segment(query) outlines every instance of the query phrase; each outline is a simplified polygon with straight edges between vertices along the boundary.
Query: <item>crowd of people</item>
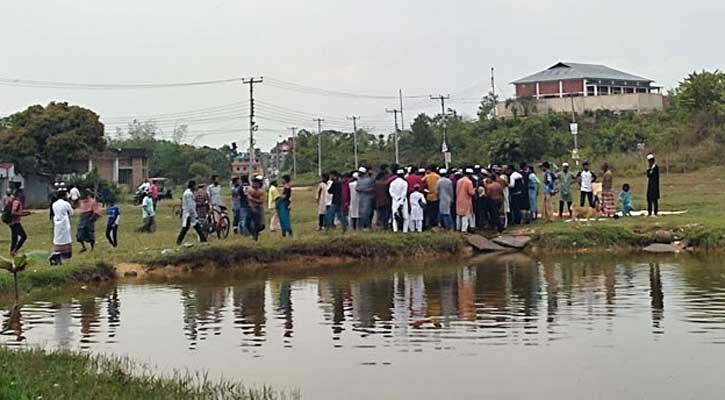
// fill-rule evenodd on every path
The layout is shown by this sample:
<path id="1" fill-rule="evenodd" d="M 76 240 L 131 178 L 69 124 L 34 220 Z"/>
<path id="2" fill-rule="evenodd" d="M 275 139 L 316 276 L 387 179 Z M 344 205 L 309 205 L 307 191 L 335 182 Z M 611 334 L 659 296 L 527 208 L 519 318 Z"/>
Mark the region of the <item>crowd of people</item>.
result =
<path id="1" fill-rule="evenodd" d="M 603 164 L 601 170 L 601 183 L 588 162 L 584 162 L 580 171 L 574 174 L 565 161 L 557 172 L 549 162 L 543 162 L 537 167 L 523 162 L 516 167 L 509 165 L 476 165 L 448 170 L 434 165 L 422 168 L 411 165 L 405 167 L 381 165 L 376 171 L 366 165 L 350 173 L 329 172 L 322 175 L 316 190 L 318 229 L 328 231 L 339 225 L 343 232 L 350 227 L 354 230 L 369 230 L 375 227 L 382 230 L 410 232 L 439 229 L 467 232 L 488 229 L 501 232 L 509 226 L 527 224 L 540 218 L 547 222 L 556 219 L 554 204 L 558 196 L 558 218 L 573 218 L 575 209 L 586 208 L 598 216 L 610 217 L 629 216 L 632 211 L 632 197 L 630 184 L 624 184 L 619 195 L 619 208 L 614 193 L 613 174 L 607 162 Z M 659 169 L 652 154 L 647 157 L 649 166 L 647 170 L 648 184 L 647 193 L 648 215 L 657 215 L 659 195 Z M 574 204 L 573 191 L 578 187 L 579 193 L 578 206 Z"/>
<path id="2" fill-rule="evenodd" d="M 531 223 L 540 218 L 548 222 L 556 218 L 554 207 L 558 197 L 558 218 L 573 217 L 577 208 L 594 210 L 597 216 L 614 217 L 631 215 L 633 211 L 631 185 L 624 183 L 617 199 L 614 193 L 613 174 L 607 162 L 601 166 L 601 180 L 586 161 L 575 175 L 565 161 L 558 169 L 546 161 L 537 167 L 522 162 L 517 168 L 511 165 L 476 165 L 448 170 L 431 165 L 426 168 L 381 165 L 376 171 L 366 165 L 350 173 L 330 172 L 322 175 L 316 191 L 319 230 L 329 231 L 338 227 L 344 232 L 349 229 L 366 231 L 374 228 L 396 232 L 419 232 L 438 229 L 468 232 L 487 229 L 500 232 L 511 226 Z M 292 192 L 290 175 L 283 175 L 279 184 L 276 180 L 265 181 L 261 175 L 250 180 L 245 177 L 234 177 L 231 182 L 232 229 L 235 234 L 256 239 L 265 228 L 265 206 L 271 214 L 269 230 L 279 232 L 286 237 L 292 236 L 291 210 Z M 71 215 L 80 214 L 75 239 L 83 252 L 96 248 L 95 223 L 103 214 L 93 189 L 66 188 L 64 184 L 57 184 L 50 206 L 50 218 L 53 224 L 53 249 L 48 260 L 55 266 L 72 255 Z M 181 199 L 181 229 L 177 238 L 177 245 L 182 245 L 189 230 L 193 228 L 202 242 L 206 242 L 215 218 L 226 213 L 225 196 L 219 176 L 213 175 L 209 185 L 189 181 Z M 10 227 L 10 255 L 17 254 L 28 238 L 21 221 L 27 214 L 22 189 L 10 190 L 2 200 L 2 221 Z M 136 230 L 140 233 L 154 233 L 156 228 L 155 218 L 159 192 L 154 182 L 149 181 L 140 186 L 138 195 L 141 211 L 141 224 Z M 651 153 L 648 159 L 646 200 L 649 215 L 657 215 L 659 211 L 659 169 Z M 118 247 L 121 211 L 111 198 L 105 198 L 104 202 L 106 218 L 106 237 L 111 247 Z M 578 206 L 574 204 L 574 190 L 578 187 L 579 193 Z"/>

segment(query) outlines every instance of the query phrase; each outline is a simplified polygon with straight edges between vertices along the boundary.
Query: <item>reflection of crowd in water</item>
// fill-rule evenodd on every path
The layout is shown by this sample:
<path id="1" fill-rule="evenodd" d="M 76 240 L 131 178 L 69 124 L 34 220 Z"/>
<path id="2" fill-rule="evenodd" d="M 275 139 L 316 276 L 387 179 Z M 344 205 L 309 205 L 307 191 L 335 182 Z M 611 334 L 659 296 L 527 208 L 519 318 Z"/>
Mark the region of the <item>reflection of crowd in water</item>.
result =
<path id="1" fill-rule="evenodd" d="M 509 341 L 538 341 L 540 336 L 520 333 L 544 333 L 542 322 L 546 322 L 546 333 L 556 335 L 565 333 L 558 320 L 564 318 L 568 320 L 581 313 L 609 320 L 616 315 L 615 300 L 618 290 L 642 286 L 645 275 L 639 271 L 640 266 L 596 266 L 572 264 L 538 264 L 530 260 L 520 260 L 509 263 L 453 268 L 426 269 L 424 273 L 395 271 L 359 273 L 345 272 L 318 279 L 316 301 L 335 341 L 344 335 L 396 337 L 425 336 L 430 330 L 448 329 L 457 334 L 476 332 L 477 337 L 505 338 Z M 287 279 L 273 279 L 266 281 L 258 280 L 234 287 L 206 286 L 184 286 L 179 292 L 183 315 L 183 328 L 191 350 L 202 341 L 223 333 L 224 319 L 232 317 L 235 329 L 241 331 L 241 347 L 258 347 L 264 345 L 267 335 L 279 333 L 286 345 L 290 345 L 294 335 L 295 282 Z M 2 315 L 2 336 L 13 337 L 16 343 L 28 336 L 32 339 L 33 325 L 47 324 L 48 314 L 52 314 L 53 340 L 60 347 L 70 347 L 77 343 L 84 349 L 104 339 L 111 343 L 118 340 L 116 332 L 121 323 L 121 304 L 117 288 L 105 293 L 81 296 L 75 303 L 50 303 L 45 310 L 36 305 L 28 309 L 11 308 Z M 664 297 L 659 264 L 650 264 L 649 268 L 650 302 L 653 330 L 661 333 L 664 314 Z M 625 297 L 636 293 L 626 292 Z"/>

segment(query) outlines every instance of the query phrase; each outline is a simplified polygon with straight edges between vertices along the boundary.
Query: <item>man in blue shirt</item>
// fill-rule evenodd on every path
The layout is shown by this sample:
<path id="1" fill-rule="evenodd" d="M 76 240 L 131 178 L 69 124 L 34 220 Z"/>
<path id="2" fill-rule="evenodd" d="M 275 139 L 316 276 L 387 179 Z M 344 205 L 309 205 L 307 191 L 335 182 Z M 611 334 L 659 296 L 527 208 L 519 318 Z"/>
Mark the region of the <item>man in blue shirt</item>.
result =
<path id="1" fill-rule="evenodd" d="M 549 162 L 544 162 L 541 166 L 544 173 L 544 202 L 543 219 L 546 221 L 552 221 L 554 217 L 553 210 L 552 202 L 552 198 L 557 194 L 556 184 L 557 176 L 550 170 L 550 166 Z"/>

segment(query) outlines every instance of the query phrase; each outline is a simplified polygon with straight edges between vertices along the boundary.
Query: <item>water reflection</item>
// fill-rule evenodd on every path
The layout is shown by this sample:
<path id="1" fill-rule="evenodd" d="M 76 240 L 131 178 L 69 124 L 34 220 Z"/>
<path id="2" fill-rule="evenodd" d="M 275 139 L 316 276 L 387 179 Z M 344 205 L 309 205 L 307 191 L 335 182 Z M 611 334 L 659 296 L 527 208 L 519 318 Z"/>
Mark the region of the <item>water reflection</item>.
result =
<path id="1" fill-rule="evenodd" d="M 19 307 L 6 307 L 2 315 L 2 342 L 8 344 L 47 343 L 63 348 L 91 349 L 102 343 L 111 347 L 127 345 L 124 338 L 145 320 L 159 321 L 164 335 L 180 336 L 189 350 L 196 350 L 204 342 L 218 339 L 258 356 L 265 355 L 258 350 L 268 346 L 294 347 L 300 332 L 321 327 L 319 334 L 332 340 L 332 346 L 360 348 L 381 346 L 414 347 L 429 343 L 444 347 L 461 340 L 478 345 L 538 345 L 588 335 L 611 335 L 621 329 L 625 321 L 649 315 L 650 330 L 642 333 L 640 339 L 665 335 L 665 316 L 670 331 L 677 325 L 708 343 L 725 343 L 725 268 L 703 260 L 679 260 L 678 264 L 654 262 L 637 263 L 596 260 L 589 258 L 539 262 L 519 254 L 502 257 L 486 257 L 474 259 L 462 266 L 429 266 L 382 268 L 345 268 L 326 274 L 296 278 L 240 279 L 165 287 L 137 285 L 106 288 L 74 295 L 67 301 L 36 302 Z M 141 297 L 160 304 L 177 304 L 176 308 L 165 307 L 146 310 L 130 309 L 135 313 L 142 311 L 142 320 L 126 318 L 121 306 Z M 180 325 L 174 329 L 174 315 L 180 316 Z M 665 291 L 669 299 L 665 308 Z"/>

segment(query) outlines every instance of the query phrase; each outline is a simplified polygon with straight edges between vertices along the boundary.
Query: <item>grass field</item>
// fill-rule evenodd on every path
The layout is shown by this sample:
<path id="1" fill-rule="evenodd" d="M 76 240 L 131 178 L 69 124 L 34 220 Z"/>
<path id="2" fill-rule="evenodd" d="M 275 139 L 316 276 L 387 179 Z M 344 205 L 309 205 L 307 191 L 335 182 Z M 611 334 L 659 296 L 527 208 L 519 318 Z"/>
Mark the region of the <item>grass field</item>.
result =
<path id="1" fill-rule="evenodd" d="M 658 230 L 665 229 L 676 231 L 694 245 L 702 247 L 722 247 L 725 243 L 725 218 L 721 209 L 725 201 L 725 182 L 722 178 L 725 168 L 718 167 L 687 174 L 662 175 L 662 193 L 661 210 L 686 210 L 688 214 L 655 218 L 635 217 L 582 224 L 561 222 L 545 223 L 541 222 L 514 230 L 534 236 L 534 245 L 543 248 L 561 249 L 574 248 L 600 248 L 619 245 L 635 245 L 648 240 L 648 236 Z M 42 263 L 23 273 L 20 282 L 22 289 L 45 286 L 56 286 L 75 281 L 78 274 L 85 276 L 122 262 L 137 262 L 146 263 L 159 260 L 163 249 L 176 249 L 175 240 L 180 228 L 180 220 L 172 215 L 172 208 L 179 200 L 160 202 L 157 212 L 157 231 L 151 235 L 134 232 L 141 221 L 141 209 L 127 205 L 122 205 L 122 218 L 119 233 L 120 246 L 114 250 L 104 238 L 105 218 L 96 223 L 96 251 L 80 254 L 76 245 L 74 257 L 61 268 L 51 268 Z M 309 245 L 319 249 L 345 245 L 345 242 L 326 240 L 331 237 L 340 238 L 341 232 L 317 232 L 317 214 L 313 187 L 297 187 L 293 193 L 292 215 L 294 238 L 282 238 L 278 232 L 264 231 L 258 245 L 249 239 L 231 235 L 226 241 L 212 238 L 208 244 L 199 244 L 192 230 L 187 237 L 187 242 L 195 243 L 191 249 L 175 250 L 167 259 L 187 260 L 199 252 L 214 254 L 207 249 L 228 250 L 241 243 L 248 247 L 259 247 L 259 251 L 266 254 Z M 52 225 L 46 210 L 38 210 L 22 221 L 30 237 L 24 248 L 24 252 L 49 251 L 52 246 Z M 615 174 L 615 189 L 627 182 L 633 187 L 635 209 L 641 209 L 645 206 L 644 195 L 646 184 L 644 176 L 620 177 Z M 380 243 L 396 243 L 402 248 L 408 248 L 411 242 L 392 239 L 389 233 L 349 233 L 345 237 Z M 6 290 L 12 281 L 8 273 L 0 275 L 0 290 Z M 7 250 L 9 231 L 6 226 L 0 233 L 0 245 Z M 420 243 L 435 240 L 435 234 L 420 236 Z M 74 231 L 77 226 L 77 215 L 72 222 Z"/>
<path id="2" fill-rule="evenodd" d="M 85 399 L 215 399 L 256 400 L 297 399 L 301 397 L 297 391 L 281 392 L 268 387 L 252 388 L 231 381 L 211 381 L 202 373 L 186 373 L 180 372 L 170 376 L 157 376 L 149 369 L 122 358 L 118 358 L 69 352 L 47 352 L 39 350 L 11 350 L 0 346 L 0 399 L 54 399 L 58 400 Z"/>

